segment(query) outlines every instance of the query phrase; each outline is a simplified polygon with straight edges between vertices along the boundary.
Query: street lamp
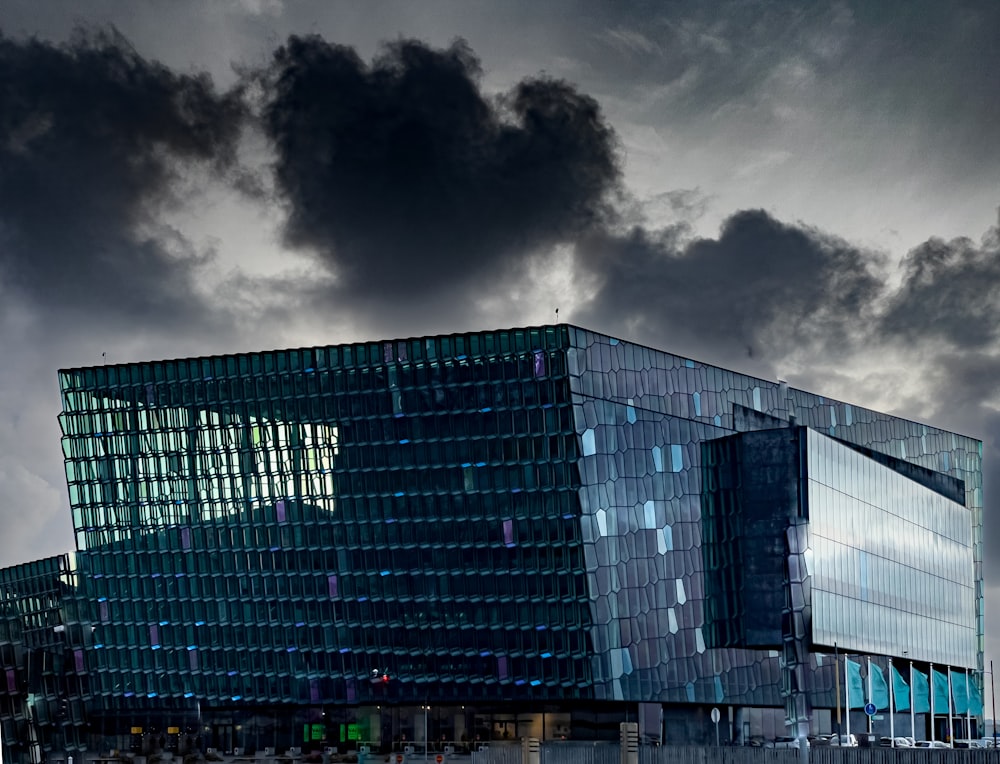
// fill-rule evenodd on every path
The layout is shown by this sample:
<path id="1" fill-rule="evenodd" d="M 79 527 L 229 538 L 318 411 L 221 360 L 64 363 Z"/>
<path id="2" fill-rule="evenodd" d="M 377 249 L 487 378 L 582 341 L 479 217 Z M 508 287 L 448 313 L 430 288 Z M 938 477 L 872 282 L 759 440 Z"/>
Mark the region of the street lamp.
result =
<path id="1" fill-rule="evenodd" d="M 990 671 L 982 671 L 974 670 L 974 673 L 981 673 L 984 678 L 984 686 L 985 684 L 985 675 L 990 675 L 991 679 L 990 684 L 991 696 L 993 737 L 994 741 L 994 750 L 997 746 L 996 709 L 993 665 L 993 661 L 990 660 Z M 985 727 L 985 708 L 983 715 Z"/>
<path id="2" fill-rule="evenodd" d="M 993 661 L 990 659 L 990 671 L 983 671 L 982 674 L 989 674 L 991 678 L 990 686 L 991 692 L 991 711 L 993 732 L 994 744 L 994 749 L 997 749 L 997 729 L 995 687 L 994 682 Z"/>
<path id="3" fill-rule="evenodd" d="M 424 760 L 426 764 L 428 757 L 428 713 L 430 706 L 425 704 L 423 707 L 424 715 Z"/>

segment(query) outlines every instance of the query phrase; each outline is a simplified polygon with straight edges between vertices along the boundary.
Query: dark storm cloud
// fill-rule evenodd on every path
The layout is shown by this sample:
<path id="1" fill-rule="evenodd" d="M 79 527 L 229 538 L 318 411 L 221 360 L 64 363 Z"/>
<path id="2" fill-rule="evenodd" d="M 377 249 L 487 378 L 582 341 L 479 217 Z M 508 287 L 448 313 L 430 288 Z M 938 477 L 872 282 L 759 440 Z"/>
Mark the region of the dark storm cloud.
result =
<path id="1" fill-rule="evenodd" d="M 268 74 L 264 124 L 276 150 L 275 177 L 288 211 L 286 242 L 315 251 L 337 277 L 337 296 L 356 303 L 448 295 L 461 300 L 463 287 L 478 281 L 480 292 L 491 292 L 539 249 L 572 239 L 610 215 L 609 199 L 616 189 L 620 173 L 615 137 L 596 102 L 565 83 L 542 77 L 524 80 L 501 98 L 490 98 L 480 90 L 480 62 L 462 41 L 440 51 L 406 39 L 386 45 L 368 66 L 352 48 L 333 45 L 317 37 L 292 37 L 276 54 Z"/>
<path id="2" fill-rule="evenodd" d="M 683 227 L 655 232 L 635 228 L 628 236 L 605 235 L 588 240 L 582 248 L 584 268 L 597 289 L 583 311 L 584 321 L 642 338 L 701 357 L 778 360 L 805 343 L 842 353 L 859 332 L 883 286 L 879 273 L 880 258 L 831 235 L 804 226 L 784 224 L 760 209 L 737 212 L 726 220 L 717 239 L 685 240 Z"/>
<path id="3" fill-rule="evenodd" d="M 139 56 L 116 30 L 78 31 L 67 44 L 55 45 L 35 39 L 15 40 L 0 37 L 0 291 L 40 311 L 64 313 L 106 322 L 135 321 L 147 328 L 193 325 L 209 313 L 194 294 L 192 276 L 200 260 L 184 237 L 164 226 L 158 216 L 176 200 L 174 183 L 183 178 L 183 162 L 208 162 L 219 172 L 231 165 L 244 107 L 236 94 L 219 96 L 206 76 L 180 75 Z"/>
<path id="4" fill-rule="evenodd" d="M 903 283 L 891 302 L 882 322 L 882 330 L 891 336 L 911 341 L 918 339 L 943 341 L 953 348 L 981 349 L 995 343 L 1000 337 L 1000 228 L 992 228 L 977 245 L 969 238 L 960 238 L 949 241 L 931 239 L 911 251 L 903 261 Z"/>

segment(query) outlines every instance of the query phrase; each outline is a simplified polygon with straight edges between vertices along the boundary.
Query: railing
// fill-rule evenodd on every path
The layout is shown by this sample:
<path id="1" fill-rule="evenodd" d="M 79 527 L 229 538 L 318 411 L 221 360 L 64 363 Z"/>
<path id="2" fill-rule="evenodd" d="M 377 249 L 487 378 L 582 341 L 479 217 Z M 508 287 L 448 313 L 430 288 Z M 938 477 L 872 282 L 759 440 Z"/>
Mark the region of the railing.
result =
<path id="1" fill-rule="evenodd" d="M 809 764 L 1000 764 L 1000 750 L 982 749 L 938 749 L 840 748 L 819 746 L 809 750 Z M 799 750 L 730 746 L 639 746 L 639 764 L 798 764 L 801 760 Z M 620 746 L 616 743 L 587 743 L 572 741 L 549 741 L 541 744 L 541 764 L 620 764 Z M 472 764 L 522 764 L 522 747 L 515 744 L 494 745 L 472 753 Z"/>

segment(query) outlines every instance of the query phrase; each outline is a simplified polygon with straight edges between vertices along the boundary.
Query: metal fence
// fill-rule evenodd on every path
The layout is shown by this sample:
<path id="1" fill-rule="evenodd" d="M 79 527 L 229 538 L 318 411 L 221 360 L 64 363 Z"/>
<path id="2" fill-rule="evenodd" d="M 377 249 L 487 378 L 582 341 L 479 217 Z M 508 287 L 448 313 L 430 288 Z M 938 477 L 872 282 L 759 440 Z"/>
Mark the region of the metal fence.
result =
<path id="1" fill-rule="evenodd" d="M 809 751 L 809 764 L 1000 764 L 1000 750 L 980 749 L 917 749 L 816 747 Z M 638 753 L 638 764 L 798 764 L 801 760 L 798 749 L 779 749 L 727 746 L 640 746 Z M 541 745 L 540 764 L 620 764 L 620 746 L 616 743 L 567 742 L 546 742 Z M 520 745 L 505 744 L 491 746 L 472 754 L 472 764 L 522 764 L 522 749 Z"/>

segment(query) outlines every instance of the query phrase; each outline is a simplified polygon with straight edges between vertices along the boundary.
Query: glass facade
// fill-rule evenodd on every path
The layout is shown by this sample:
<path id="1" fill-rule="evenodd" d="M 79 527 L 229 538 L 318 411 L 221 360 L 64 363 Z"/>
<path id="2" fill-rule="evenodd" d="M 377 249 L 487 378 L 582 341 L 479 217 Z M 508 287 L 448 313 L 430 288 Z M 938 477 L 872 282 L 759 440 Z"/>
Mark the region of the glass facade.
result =
<path id="1" fill-rule="evenodd" d="M 92 692 L 114 707 L 124 698 L 248 702 L 342 703 L 471 700 L 495 696 L 578 698 L 591 687 L 588 594 L 584 575 L 574 463 L 577 451 L 564 357 L 565 327 L 346 346 L 63 372 L 64 446 L 85 589 L 94 631 Z"/>
<path id="2" fill-rule="evenodd" d="M 70 554 L 0 569 L 0 720 L 5 760 L 39 761 L 43 750 L 75 748 L 86 738 L 84 705 L 89 695 L 85 663 L 86 629 L 77 617 L 73 594 L 77 581 Z"/>
<path id="3" fill-rule="evenodd" d="M 694 740 L 706 706 L 785 707 L 780 638 L 772 648 L 716 647 L 707 618 L 709 589 L 722 585 L 705 576 L 705 534 L 706 459 L 728 459 L 720 443 L 737 433 L 786 426 L 790 419 L 833 438 L 962 481 L 975 585 L 961 606 L 974 625 L 957 653 L 982 663 L 982 520 L 981 445 L 978 441 L 566 325 L 66 370 L 61 372 L 63 446 L 80 577 L 65 595 L 85 623 L 80 650 L 89 718 L 123 721 L 169 713 L 178 725 L 257 709 L 288 710 L 299 729 L 334 718 L 332 709 L 359 709 L 344 721 L 343 739 L 392 734 L 418 724 L 408 709 L 448 704 L 466 714 L 528 712 L 552 715 L 550 729 L 616 729 L 614 715 L 643 702 L 657 704 Z M 818 652 L 802 656 L 817 706 L 831 707 L 835 673 L 830 658 Z M 509 730 L 507 722 L 468 717 L 464 730 Z M 775 543 L 801 557 L 798 540 L 782 537 Z M 377 709 L 395 708 L 390 733 Z M 896 643 L 885 652 L 899 655 L 910 646 Z"/>
<path id="4" fill-rule="evenodd" d="M 971 515 L 964 506 L 815 431 L 808 431 L 808 498 L 812 559 L 812 625 L 814 642 L 868 654 L 893 655 L 902 644 L 913 659 L 962 667 L 975 667 L 975 626 Z"/>
<path id="5" fill-rule="evenodd" d="M 705 580 L 702 544 L 703 444 L 736 432 L 786 426 L 792 416 L 801 425 L 871 452 L 962 480 L 971 539 L 975 587 L 961 607 L 975 613 L 973 635 L 953 653 L 965 657 L 972 654 L 981 669 L 983 641 L 981 443 L 976 440 L 791 388 L 783 383 L 758 379 L 578 329 L 572 330 L 568 357 L 581 450 L 581 499 L 589 581 L 593 596 L 596 691 L 610 698 L 655 698 L 667 702 L 783 706 L 778 650 L 707 649 Z M 830 661 L 818 653 L 808 656 L 816 705 L 832 705 L 835 680 Z M 902 655 L 910 646 L 898 642 L 883 654 Z M 731 572 L 730 582 L 742 574 Z"/>

